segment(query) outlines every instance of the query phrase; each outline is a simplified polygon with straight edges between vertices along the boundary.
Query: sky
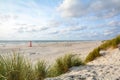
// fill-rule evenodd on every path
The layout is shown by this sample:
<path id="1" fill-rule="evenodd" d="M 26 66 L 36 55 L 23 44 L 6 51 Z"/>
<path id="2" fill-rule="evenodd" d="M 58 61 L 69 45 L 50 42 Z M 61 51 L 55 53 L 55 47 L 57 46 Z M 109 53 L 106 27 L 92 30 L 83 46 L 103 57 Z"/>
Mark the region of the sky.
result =
<path id="1" fill-rule="evenodd" d="M 103 40 L 110 39 L 120 34 L 120 0 L 0 0 L 0 40 Z"/>

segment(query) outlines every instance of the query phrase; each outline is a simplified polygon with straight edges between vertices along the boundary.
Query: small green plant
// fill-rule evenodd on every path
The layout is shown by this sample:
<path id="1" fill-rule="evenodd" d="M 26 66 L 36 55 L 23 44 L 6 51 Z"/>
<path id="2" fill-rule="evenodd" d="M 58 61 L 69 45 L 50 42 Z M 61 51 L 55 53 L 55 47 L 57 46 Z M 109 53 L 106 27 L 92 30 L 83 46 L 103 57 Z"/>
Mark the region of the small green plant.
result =
<path id="1" fill-rule="evenodd" d="M 56 58 L 56 63 L 51 67 L 49 72 L 49 76 L 52 77 L 58 76 L 70 70 L 68 69 L 74 66 L 84 65 L 83 64 L 83 63 L 80 58 L 76 57 L 71 54 L 66 54 L 65 56 L 61 57 L 60 56 L 57 60 Z"/>
<path id="2" fill-rule="evenodd" d="M 43 79 L 47 77 L 48 69 L 46 63 L 43 61 L 38 61 L 35 67 L 35 71 L 36 77 L 37 79 L 35 80 L 45 80 Z"/>

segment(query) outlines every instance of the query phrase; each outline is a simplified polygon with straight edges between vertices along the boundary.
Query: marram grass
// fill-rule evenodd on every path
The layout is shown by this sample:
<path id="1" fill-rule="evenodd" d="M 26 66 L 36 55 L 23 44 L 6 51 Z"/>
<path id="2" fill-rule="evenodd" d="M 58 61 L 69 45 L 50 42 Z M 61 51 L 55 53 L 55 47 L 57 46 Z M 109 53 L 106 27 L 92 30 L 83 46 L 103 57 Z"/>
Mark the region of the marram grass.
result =
<path id="1" fill-rule="evenodd" d="M 71 54 L 68 54 L 62 57 L 60 57 L 57 59 L 55 64 L 50 67 L 47 65 L 45 64 L 47 63 L 42 60 L 40 60 L 34 65 L 32 65 L 29 61 L 24 58 L 24 56 L 21 56 L 20 53 L 12 53 L 14 54 L 4 56 L 0 55 L 0 80 L 44 80 L 44 78 L 57 76 L 62 74 L 70 70 L 68 69 L 74 66 L 78 66 L 83 64 L 80 58 L 76 57 Z"/>
<path id="2" fill-rule="evenodd" d="M 40 62 L 39 60 L 35 66 L 35 70 L 36 80 L 42 80 L 47 77 L 48 72 L 48 68 L 46 64 L 46 62 L 45 62 L 41 60 Z"/>
<path id="3" fill-rule="evenodd" d="M 105 50 L 109 48 L 117 48 L 117 46 L 120 42 L 120 35 L 118 36 L 117 37 L 110 40 L 104 41 L 106 42 L 102 44 L 101 43 L 100 48 Z"/>
<path id="4" fill-rule="evenodd" d="M 102 56 L 99 54 L 100 48 L 98 48 L 100 47 L 96 48 L 91 52 L 88 54 L 85 60 L 85 63 L 89 62 L 93 60 L 97 57 Z"/>
<path id="5" fill-rule="evenodd" d="M 100 50 L 106 50 L 110 48 L 117 48 L 118 44 L 120 44 L 120 35 L 118 36 L 117 37 L 110 40 L 105 41 L 105 42 L 98 47 L 93 50 L 93 51 L 88 54 L 85 60 L 85 63 L 87 63 L 95 59 L 100 56 L 102 55 L 99 54 Z"/>
<path id="6" fill-rule="evenodd" d="M 18 54 L 12 54 L 14 55 L 4 56 L 0 56 L 0 80 L 33 80 L 34 78 L 34 76 L 31 65 L 29 64 L 31 63 L 29 63 L 25 60 L 23 56 L 21 56 Z"/>
<path id="7" fill-rule="evenodd" d="M 57 59 L 56 60 L 55 64 L 50 68 L 49 73 L 49 77 L 53 77 L 58 76 L 62 74 L 67 72 L 68 71 L 70 70 L 68 69 L 74 66 L 78 66 L 83 65 L 83 63 L 80 58 L 76 57 L 71 54 L 66 54 L 65 56 L 61 57 L 60 57 Z"/>

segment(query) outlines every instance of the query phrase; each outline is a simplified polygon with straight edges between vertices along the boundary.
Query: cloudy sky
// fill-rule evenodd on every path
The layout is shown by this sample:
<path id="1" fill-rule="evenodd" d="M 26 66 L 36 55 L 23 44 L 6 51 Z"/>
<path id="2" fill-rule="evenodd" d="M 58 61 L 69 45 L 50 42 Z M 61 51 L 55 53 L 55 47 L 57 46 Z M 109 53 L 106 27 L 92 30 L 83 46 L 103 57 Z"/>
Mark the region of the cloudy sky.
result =
<path id="1" fill-rule="evenodd" d="M 114 37 L 119 34 L 120 34 L 120 0 L 0 0 L 0 40 L 97 40 L 110 39 Z"/>

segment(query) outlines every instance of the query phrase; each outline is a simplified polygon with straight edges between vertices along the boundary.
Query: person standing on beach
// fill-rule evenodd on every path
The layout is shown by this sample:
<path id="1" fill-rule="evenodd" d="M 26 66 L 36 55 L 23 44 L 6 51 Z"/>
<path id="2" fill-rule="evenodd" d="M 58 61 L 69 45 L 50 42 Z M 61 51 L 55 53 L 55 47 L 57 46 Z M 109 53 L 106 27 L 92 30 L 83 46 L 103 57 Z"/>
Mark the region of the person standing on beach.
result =
<path id="1" fill-rule="evenodd" d="M 30 43 L 29 47 L 32 47 L 32 41 L 30 41 Z"/>

